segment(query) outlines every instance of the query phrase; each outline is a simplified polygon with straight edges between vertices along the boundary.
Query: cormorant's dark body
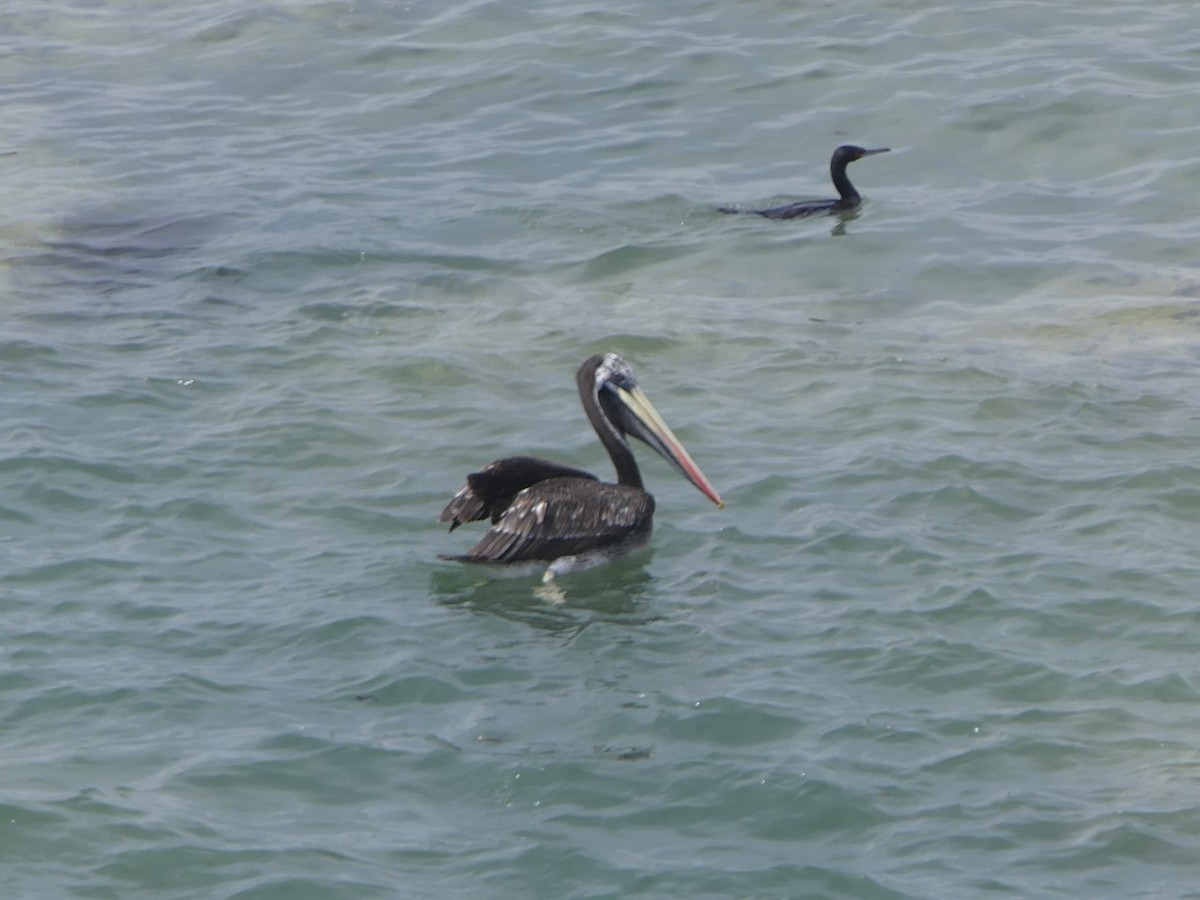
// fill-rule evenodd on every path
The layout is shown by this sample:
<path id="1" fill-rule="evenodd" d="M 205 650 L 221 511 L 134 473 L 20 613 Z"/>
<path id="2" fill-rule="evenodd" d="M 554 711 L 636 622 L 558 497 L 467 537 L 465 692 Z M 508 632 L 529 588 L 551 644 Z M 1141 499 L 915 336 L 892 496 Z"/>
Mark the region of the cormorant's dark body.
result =
<path id="1" fill-rule="evenodd" d="M 586 413 L 617 470 L 618 484 L 604 483 L 586 471 L 547 460 L 525 456 L 502 458 L 471 474 L 440 515 L 440 521 L 449 521 L 451 531 L 463 523 L 490 518 L 493 526 L 468 553 L 442 557 L 459 562 L 511 564 L 542 561 L 552 563 L 547 575 L 604 561 L 642 546 L 651 535 L 654 498 L 642 488 L 641 475 L 625 435 L 638 437 L 662 455 L 715 503 L 721 500 L 636 385 L 631 368 L 615 353 L 592 356 L 577 371 L 577 384 Z"/>
<path id="2" fill-rule="evenodd" d="M 868 149 L 850 145 L 844 145 L 837 148 L 831 157 L 830 170 L 832 181 L 839 194 L 839 198 L 802 201 L 765 209 L 745 211 L 771 219 L 780 220 L 846 212 L 860 206 L 862 198 L 847 176 L 846 169 L 849 164 L 865 156 L 886 152 L 890 148 Z M 739 213 L 743 211 L 732 208 L 719 208 L 722 213 Z"/>

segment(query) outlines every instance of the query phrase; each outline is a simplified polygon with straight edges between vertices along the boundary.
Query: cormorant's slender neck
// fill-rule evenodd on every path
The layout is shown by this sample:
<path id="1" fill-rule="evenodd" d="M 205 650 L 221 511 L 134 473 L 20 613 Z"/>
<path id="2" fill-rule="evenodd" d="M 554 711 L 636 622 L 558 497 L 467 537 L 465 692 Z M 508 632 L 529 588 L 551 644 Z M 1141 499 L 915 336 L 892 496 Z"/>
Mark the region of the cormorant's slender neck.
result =
<path id="1" fill-rule="evenodd" d="M 583 407 L 597 435 L 609 454 L 617 474 L 617 483 L 644 490 L 641 475 L 634 456 L 628 444 L 618 431 L 600 403 L 595 383 L 595 366 L 584 366 L 578 373 L 577 382 Z"/>
<path id="2" fill-rule="evenodd" d="M 855 206 L 861 202 L 861 197 L 850 181 L 846 173 L 846 169 L 849 161 L 836 154 L 831 161 L 830 169 L 832 181 L 840 196 L 842 204 L 846 206 Z"/>

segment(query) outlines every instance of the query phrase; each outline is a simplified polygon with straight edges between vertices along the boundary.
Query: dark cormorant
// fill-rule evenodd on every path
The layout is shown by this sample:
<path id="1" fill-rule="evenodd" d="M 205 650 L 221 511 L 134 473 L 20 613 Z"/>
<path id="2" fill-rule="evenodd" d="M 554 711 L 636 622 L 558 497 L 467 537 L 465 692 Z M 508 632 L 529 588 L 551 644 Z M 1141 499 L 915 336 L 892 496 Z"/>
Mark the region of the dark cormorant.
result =
<path id="1" fill-rule="evenodd" d="M 748 210 L 744 212 L 772 219 L 788 219 L 849 211 L 860 205 L 862 198 L 845 174 L 848 164 L 866 156 L 887 152 L 891 148 L 865 149 L 851 145 L 838 146 L 831 157 L 830 170 L 832 181 L 840 196 L 836 199 L 829 199 L 802 201 L 760 210 Z M 719 208 L 720 213 L 739 213 L 744 211 L 732 208 Z"/>
<path id="2" fill-rule="evenodd" d="M 550 585 L 555 575 L 597 564 L 640 548 L 650 539 L 655 501 L 644 489 L 640 471 L 625 436 L 634 436 L 654 449 L 720 508 L 722 500 L 637 385 L 631 368 L 620 356 L 611 353 L 592 356 L 579 367 L 576 378 L 585 413 L 610 456 L 618 476 L 616 484 L 602 482 L 588 472 L 543 459 L 521 456 L 499 459 L 474 472 L 442 511 L 439 521 L 449 521 L 451 532 L 462 523 L 490 518 L 493 526 L 471 550 L 461 555 L 442 555 L 444 559 L 470 563 L 512 564 L 538 562 L 550 563 L 542 580 Z"/>

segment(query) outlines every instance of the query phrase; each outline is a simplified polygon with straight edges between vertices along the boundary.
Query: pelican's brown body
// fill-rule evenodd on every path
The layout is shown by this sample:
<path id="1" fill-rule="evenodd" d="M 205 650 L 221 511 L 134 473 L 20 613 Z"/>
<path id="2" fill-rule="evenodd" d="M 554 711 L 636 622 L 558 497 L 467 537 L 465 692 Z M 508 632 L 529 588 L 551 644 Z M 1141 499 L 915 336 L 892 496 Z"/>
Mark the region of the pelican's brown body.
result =
<path id="1" fill-rule="evenodd" d="M 576 374 L 583 408 L 616 467 L 618 483 L 604 483 L 586 471 L 536 457 L 516 456 L 496 460 L 470 475 L 442 512 L 439 520 L 450 523 L 450 531 L 467 522 L 490 519 L 492 527 L 468 553 L 442 557 L 465 563 L 514 564 L 548 562 L 547 578 L 622 555 L 646 544 L 651 534 L 655 500 L 643 487 L 640 472 L 625 436 L 630 434 L 649 444 L 715 503 L 722 506 L 720 498 L 638 387 L 628 364 L 616 354 L 602 354 L 586 359 Z"/>

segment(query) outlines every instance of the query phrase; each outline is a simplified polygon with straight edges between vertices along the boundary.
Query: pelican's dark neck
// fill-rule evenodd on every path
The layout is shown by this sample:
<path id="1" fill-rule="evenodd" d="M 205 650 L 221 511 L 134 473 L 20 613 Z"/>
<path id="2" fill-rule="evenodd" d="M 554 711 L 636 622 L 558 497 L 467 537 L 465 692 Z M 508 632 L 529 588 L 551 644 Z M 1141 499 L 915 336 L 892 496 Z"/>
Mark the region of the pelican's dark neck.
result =
<path id="1" fill-rule="evenodd" d="M 857 206 L 861 201 L 861 197 L 848 178 L 846 171 L 849 161 L 836 156 L 831 162 L 830 170 L 833 183 L 841 198 L 840 206 Z"/>
<path id="2" fill-rule="evenodd" d="M 617 483 L 639 489 L 644 489 L 641 474 L 635 458 L 627 442 L 616 434 L 611 428 L 597 428 L 597 433 L 609 454 L 617 474 Z"/>
<path id="3" fill-rule="evenodd" d="M 595 367 L 586 367 L 580 370 L 578 377 L 578 387 L 583 407 L 598 437 L 608 452 L 616 471 L 617 483 L 644 490 L 641 474 L 632 451 L 627 442 L 620 434 L 600 403 L 594 383 Z"/>

